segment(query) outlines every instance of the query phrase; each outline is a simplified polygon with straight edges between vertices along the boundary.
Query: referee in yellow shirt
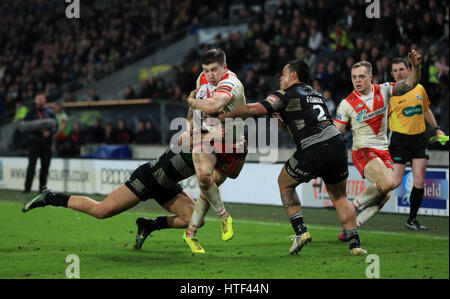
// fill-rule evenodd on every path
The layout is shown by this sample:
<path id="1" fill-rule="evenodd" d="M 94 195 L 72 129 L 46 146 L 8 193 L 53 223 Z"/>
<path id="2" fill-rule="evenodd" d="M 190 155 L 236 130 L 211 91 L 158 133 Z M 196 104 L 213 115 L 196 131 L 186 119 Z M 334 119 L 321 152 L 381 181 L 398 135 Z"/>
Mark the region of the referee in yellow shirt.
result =
<path id="1" fill-rule="evenodd" d="M 410 214 L 405 226 L 412 230 L 426 230 L 427 228 L 419 223 L 416 218 L 419 209 L 423 199 L 425 175 L 427 163 L 429 156 L 426 148 L 425 121 L 435 130 L 436 136 L 445 135 L 440 129 L 431 110 L 429 109 L 430 101 L 425 90 L 422 85 L 418 84 L 415 88 L 402 96 L 395 96 L 390 98 L 389 111 L 389 128 L 392 133 L 390 141 L 389 150 L 394 163 L 394 171 L 396 184 L 401 185 L 407 163 L 411 161 L 414 184 L 410 196 Z M 391 67 L 391 74 L 396 82 L 402 81 L 408 77 L 410 69 L 406 61 L 399 58 L 393 60 Z"/>

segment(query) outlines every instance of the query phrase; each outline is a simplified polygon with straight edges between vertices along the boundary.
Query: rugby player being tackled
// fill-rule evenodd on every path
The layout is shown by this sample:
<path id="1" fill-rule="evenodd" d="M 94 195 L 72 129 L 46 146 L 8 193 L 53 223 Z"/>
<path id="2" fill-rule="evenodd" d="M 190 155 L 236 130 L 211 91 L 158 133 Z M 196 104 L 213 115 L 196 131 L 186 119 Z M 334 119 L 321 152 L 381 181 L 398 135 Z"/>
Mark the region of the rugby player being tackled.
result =
<path id="1" fill-rule="evenodd" d="M 245 141 L 243 136 L 233 136 L 232 143 L 227 143 L 224 137 L 227 133 L 224 127 L 209 124 L 207 119 L 203 120 L 205 114 L 214 115 L 231 111 L 245 104 L 246 100 L 243 85 L 234 73 L 227 69 L 225 53 L 220 49 L 210 49 L 202 55 L 201 62 L 203 71 L 197 80 L 197 89 L 191 93 L 187 99 L 190 109 L 188 120 L 191 136 L 196 130 L 202 137 L 197 139 L 192 137 L 192 155 L 200 189 L 200 199 L 196 201 L 194 211 L 188 227 L 183 237 L 193 253 L 206 253 L 196 237 L 197 231 L 204 219 L 209 205 L 213 208 L 221 219 L 222 239 L 226 241 L 232 238 L 234 234 L 232 227 L 232 218 L 227 212 L 220 195 L 217 182 L 223 183 L 227 177 L 236 178 L 242 168 L 246 153 L 242 152 L 238 153 L 236 148 L 242 143 L 245 152 Z M 214 139 L 210 142 L 205 140 L 205 136 L 218 133 L 219 139 Z M 218 179 L 214 181 L 213 172 L 216 167 Z M 237 128 L 237 132 L 243 131 L 243 126 L 241 130 Z M 196 121 L 195 115 L 200 114 Z M 208 147 L 212 150 L 204 150 Z"/>

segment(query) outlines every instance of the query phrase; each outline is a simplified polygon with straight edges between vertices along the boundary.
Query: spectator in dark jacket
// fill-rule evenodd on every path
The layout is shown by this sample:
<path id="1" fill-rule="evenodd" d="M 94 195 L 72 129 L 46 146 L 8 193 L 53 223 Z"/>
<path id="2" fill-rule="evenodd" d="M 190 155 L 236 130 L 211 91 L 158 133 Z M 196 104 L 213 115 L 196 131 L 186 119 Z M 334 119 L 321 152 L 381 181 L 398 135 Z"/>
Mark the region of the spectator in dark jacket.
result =
<path id="1" fill-rule="evenodd" d="M 50 165 L 52 153 L 51 147 L 52 145 L 52 136 L 56 133 L 57 127 L 57 123 L 55 114 L 53 110 L 45 106 L 46 98 L 43 93 L 37 93 L 34 99 L 35 104 L 25 116 L 24 121 L 29 121 L 52 118 L 55 120 L 55 125 L 53 128 L 37 129 L 30 131 L 27 136 L 29 152 L 28 157 L 29 161 L 27 169 L 25 184 L 24 193 L 28 193 L 31 191 L 32 183 L 34 178 L 37 159 L 40 158 L 41 166 L 39 180 L 39 190 L 42 191 L 46 187 L 48 172 Z"/>

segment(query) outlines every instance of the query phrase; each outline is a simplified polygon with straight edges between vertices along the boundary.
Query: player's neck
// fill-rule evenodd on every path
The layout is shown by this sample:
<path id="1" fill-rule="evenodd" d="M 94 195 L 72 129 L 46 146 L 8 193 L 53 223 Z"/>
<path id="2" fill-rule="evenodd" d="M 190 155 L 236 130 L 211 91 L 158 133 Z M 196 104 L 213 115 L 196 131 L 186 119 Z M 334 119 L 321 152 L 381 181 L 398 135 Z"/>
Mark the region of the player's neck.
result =
<path id="1" fill-rule="evenodd" d="M 371 95 L 370 94 L 372 90 L 372 83 L 367 89 L 363 90 L 360 92 L 358 92 L 360 95 L 365 96 Z"/>

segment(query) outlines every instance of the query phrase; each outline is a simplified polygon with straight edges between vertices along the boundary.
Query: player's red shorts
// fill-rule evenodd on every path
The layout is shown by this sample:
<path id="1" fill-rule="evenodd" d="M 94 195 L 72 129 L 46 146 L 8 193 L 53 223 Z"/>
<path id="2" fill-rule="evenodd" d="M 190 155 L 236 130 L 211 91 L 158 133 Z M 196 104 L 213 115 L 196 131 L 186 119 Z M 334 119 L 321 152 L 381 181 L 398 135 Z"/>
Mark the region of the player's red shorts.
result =
<path id="1" fill-rule="evenodd" d="M 379 150 L 371 148 L 364 148 L 356 150 L 352 150 L 352 160 L 354 165 L 358 170 L 364 179 L 364 169 L 368 162 L 377 157 L 381 159 L 387 168 L 393 169 L 393 162 L 391 158 L 388 150 Z"/>
<path id="2" fill-rule="evenodd" d="M 214 147 L 214 151 L 216 154 L 217 159 L 217 163 L 215 169 L 228 177 L 233 179 L 237 178 L 245 162 L 245 160 L 248 150 L 247 143 L 243 137 L 235 144 L 229 144 L 222 141 L 211 140 L 208 144 L 203 144 L 203 146 L 207 146 Z M 193 149 L 201 145 L 199 144 L 197 145 L 193 145 Z"/>

